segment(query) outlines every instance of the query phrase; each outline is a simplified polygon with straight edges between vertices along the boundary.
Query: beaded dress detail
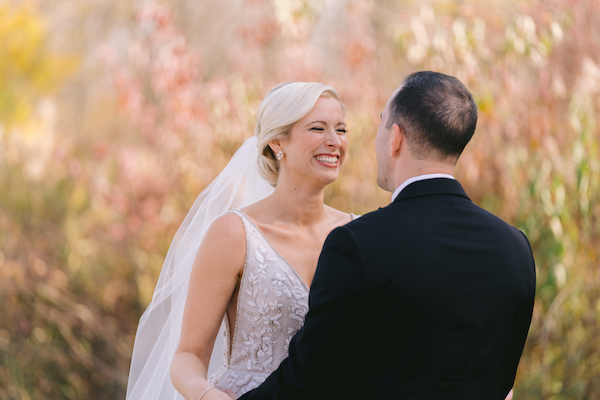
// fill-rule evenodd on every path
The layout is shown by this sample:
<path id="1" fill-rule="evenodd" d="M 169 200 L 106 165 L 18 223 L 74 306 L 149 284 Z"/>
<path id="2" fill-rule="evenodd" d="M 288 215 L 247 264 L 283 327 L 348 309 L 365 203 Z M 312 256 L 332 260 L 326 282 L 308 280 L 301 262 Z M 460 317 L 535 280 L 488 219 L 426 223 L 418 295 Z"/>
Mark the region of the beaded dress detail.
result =
<path id="1" fill-rule="evenodd" d="M 235 326 L 232 339 L 226 315 L 225 318 L 225 362 L 210 379 L 211 383 L 231 389 L 239 396 L 259 386 L 279 365 L 287 357 L 290 340 L 303 325 L 305 316 L 308 310 L 308 301 L 309 289 L 293 268 L 275 249 L 254 223 L 242 211 L 232 211 L 240 217 L 244 226 L 246 237 L 246 258 L 238 296 Z M 231 349 L 226 345 L 231 343 Z"/>

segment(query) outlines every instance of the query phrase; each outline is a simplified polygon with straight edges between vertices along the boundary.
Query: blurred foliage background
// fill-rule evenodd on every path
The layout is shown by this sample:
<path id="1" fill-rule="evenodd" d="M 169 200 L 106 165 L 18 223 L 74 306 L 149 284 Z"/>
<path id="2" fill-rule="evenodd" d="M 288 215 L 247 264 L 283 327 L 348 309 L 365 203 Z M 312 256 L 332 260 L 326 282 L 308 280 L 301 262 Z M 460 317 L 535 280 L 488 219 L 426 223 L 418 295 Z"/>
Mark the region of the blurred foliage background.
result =
<path id="1" fill-rule="evenodd" d="M 287 81 L 317 81 L 336 86 L 346 104 L 350 155 L 340 179 L 327 190 L 327 203 L 346 211 L 362 214 L 387 203 L 390 195 L 377 188 L 373 142 L 382 108 L 405 74 L 427 68 L 459 77 L 475 95 L 480 111 L 477 133 L 458 163 L 457 176 L 474 201 L 525 231 L 531 242 L 537 263 L 538 289 L 533 321 L 515 384 L 515 399 L 600 399 L 600 132 L 600 3 L 596 0 L 461 0 L 226 0 L 216 1 L 4 0 L 0 2 L 0 305 L 0 399 L 123 399 L 137 321 L 150 300 L 169 243 L 196 196 L 217 175 L 243 140 L 251 135 L 261 98 L 276 84 Z"/>

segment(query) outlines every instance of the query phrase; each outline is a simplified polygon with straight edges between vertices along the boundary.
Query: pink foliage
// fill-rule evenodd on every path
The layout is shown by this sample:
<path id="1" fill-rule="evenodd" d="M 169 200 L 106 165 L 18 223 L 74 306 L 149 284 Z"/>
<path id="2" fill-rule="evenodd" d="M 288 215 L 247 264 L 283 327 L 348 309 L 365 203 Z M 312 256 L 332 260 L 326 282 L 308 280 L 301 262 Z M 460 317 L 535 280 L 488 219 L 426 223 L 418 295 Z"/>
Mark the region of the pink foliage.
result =
<path id="1" fill-rule="evenodd" d="M 126 65 L 117 65 L 114 61 L 116 57 L 110 47 L 104 45 L 99 53 L 101 57 L 113 71 L 120 106 L 132 124 L 150 143 L 177 147 L 181 145 L 181 139 L 190 129 L 203 123 L 207 117 L 202 94 L 204 88 L 202 82 L 203 76 L 201 58 L 198 53 L 189 47 L 184 36 L 176 27 L 169 8 L 148 2 L 136 15 L 137 30 L 140 38 L 132 41 L 128 47 Z"/>

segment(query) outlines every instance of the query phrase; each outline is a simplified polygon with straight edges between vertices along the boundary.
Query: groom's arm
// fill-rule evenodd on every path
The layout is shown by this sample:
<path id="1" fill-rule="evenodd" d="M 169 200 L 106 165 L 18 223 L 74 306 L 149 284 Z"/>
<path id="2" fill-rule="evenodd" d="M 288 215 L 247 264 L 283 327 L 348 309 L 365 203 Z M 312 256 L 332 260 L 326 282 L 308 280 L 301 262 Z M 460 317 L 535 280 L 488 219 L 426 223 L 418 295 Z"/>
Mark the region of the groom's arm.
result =
<path id="1" fill-rule="evenodd" d="M 361 333 L 366 326 L 373 326 L 367 321 L 357 319 L 357 315 L 370 315 L 360 311 L 368 305 L 364 302 L 367 287 L 366 263 L 359 242 L 353 232 L 348 227 L 340 227 L 331 232 L 324 245 L 310 291 L 309 302 L 309 309 L 303 328 L 295 335 L 290 344 L 289 355 L 261 386 L 240 397 L 245 400 L 262 399 L 327 399 L 344 397 L 344 390 L 356 397 L 355 384 L 361 373 L 360 353 L 366 351 L 368 347 Z"/>

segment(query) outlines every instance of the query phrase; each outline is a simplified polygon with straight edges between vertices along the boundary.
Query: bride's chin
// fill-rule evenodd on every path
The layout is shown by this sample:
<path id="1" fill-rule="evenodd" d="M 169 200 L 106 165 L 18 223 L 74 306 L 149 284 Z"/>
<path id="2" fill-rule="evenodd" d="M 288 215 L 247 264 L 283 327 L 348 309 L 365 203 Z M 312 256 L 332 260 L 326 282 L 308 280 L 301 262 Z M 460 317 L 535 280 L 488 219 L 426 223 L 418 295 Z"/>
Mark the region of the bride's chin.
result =
<path id="1" fill-rule="evenodd" d="M 337 170 L 335 174 L 331 173 L 326 175 L 328 176 L 321 176 L 320 179 L 325 185 L 328 185 L 334 182 L 338 179 L 339 173 L 338 175 Z"/>

